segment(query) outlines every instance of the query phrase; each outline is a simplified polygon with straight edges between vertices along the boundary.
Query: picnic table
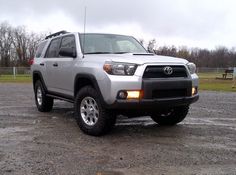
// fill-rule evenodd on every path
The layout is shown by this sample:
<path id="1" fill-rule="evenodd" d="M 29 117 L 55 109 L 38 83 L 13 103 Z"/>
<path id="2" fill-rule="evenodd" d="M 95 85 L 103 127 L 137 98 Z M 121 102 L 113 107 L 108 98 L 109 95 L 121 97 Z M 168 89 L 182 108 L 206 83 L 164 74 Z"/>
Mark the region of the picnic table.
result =
<path id="1" fill-rule="evenodd" d="M 230 76 L 231 79 L 233 76 L 233 69 L 226 69 L 222 75 L 223 80 L 224 79 L 227 79 L 227 76 Z"/>

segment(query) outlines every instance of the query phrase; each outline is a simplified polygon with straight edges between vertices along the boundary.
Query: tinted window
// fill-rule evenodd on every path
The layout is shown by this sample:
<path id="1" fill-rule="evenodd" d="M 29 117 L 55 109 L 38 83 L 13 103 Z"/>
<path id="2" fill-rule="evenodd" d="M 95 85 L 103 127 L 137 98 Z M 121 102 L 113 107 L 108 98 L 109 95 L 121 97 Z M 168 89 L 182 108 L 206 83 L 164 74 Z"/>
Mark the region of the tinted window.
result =
<path id="1" fill-rule="evenodd" d="M 75 50 L 75 40 L 74 36 L 70 35 L 71 36 L 66 36 L 62 38 L 61 47 L 68 48 L 74 48 Z"/>
<path id="2" fill-rule="evenodd" d="M 50 44 L 49 48 L 48 48 L 46 56 L 47 58 L 51 58 L 58 57 L 58 51 L 60 40 L 62 38 L 55 38 L 57 39 L 53 39 Z"/>
<path id="3" fill-rule="evenodd" d="M 41 43 L 40 43 L 38 47 L 36 52 L 35 57 L 38 58 L 42 55 L 42 52 L 47 42 L 45 41 Z"/>

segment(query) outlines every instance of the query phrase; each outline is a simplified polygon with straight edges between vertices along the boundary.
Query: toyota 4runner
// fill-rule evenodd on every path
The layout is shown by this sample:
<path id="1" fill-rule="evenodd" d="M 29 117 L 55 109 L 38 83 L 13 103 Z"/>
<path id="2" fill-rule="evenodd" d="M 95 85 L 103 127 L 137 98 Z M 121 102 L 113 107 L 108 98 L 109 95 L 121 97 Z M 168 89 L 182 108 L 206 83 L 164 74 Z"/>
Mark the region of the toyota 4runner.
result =
<path id="1" fill-rule="evenodd" d="M 46 37 L 39 45 L 31 68 L 32 72 L 35 100 L 38 110 L 42 112 L 47 112 L 52 110 L 54 98 L 68 101 L 74 103 L 75 117 L 80 129 L 87 134 L 97 136 L 107 133 L 114 126 L 117 115 L 124 115 L 129 117 L 144 116 L 150 116 L 154 121 L 160 125 L 174 125 L 182 121 L 186 116 L 188 112 L 190 104 L 198 100 L 198 77 L 195 73 L 196 67 L 194 63 L 191 63 L 184 59 L 164 56 L 159 56 L 152 53 L 148 53 L 140 43 L 134 38 L 129 36 L 109 34 L 82 33 L 69 33 L 65 31 L 61 31 Z"/>

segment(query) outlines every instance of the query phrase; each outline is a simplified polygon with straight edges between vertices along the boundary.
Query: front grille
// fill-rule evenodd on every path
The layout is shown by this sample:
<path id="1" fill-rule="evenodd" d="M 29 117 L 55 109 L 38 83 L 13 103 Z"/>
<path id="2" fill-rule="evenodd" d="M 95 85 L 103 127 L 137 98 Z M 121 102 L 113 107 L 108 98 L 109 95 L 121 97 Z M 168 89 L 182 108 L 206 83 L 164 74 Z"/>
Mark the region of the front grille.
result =
<path id="1" fill-rule="evenodd" d="M 166 78 L 183 77 L 187 77 L 187 72 L 185 66 L 169 66 L 167 67 L 171 67 L 173 71 L 172 74 L 168 75 L 164 72 L 164 68 L 168 66 L 147 66 L 144 72 L 143 77 L 144 78 Z"/>
<path id="2" fill-rule="evenodd" d="M 166 89 L 164 90 L 153 90 L 152 93 L 152 98 L 156 99 L 159 98 L 168 98 L 183 97 L 188 96 L 188 92 L 187 89 Z"/>

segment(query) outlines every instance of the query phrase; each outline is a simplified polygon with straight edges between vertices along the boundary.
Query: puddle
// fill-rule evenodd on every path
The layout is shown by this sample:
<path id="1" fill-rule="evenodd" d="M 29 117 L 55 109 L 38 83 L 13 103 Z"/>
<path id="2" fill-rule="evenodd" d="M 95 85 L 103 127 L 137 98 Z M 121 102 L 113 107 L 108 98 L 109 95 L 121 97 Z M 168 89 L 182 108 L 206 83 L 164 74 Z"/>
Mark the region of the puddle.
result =
<path id="1" fill-rule="evenodd" d="M 152 125 L 156 123 L 152 121 L 150 117 L 140 117 L 138 118 L 121 118 L 119 119 L 118 117 L 116 124 L 118 126 L 126 126 L 130 125 L 135 126 L 135 125 L 140 126 L 138 125 L 145 126 Z"/>
<path id="2" fill-rule="evenodd" d="M 236 119 L 232 118 L 189 118 L 189 117 L 185 119 L 181 124 L 188 125 L 195 125 L 214 126 L 220 126 L 224 127 L 227 126 L 228 128 L 229 129 L 236 130 Z M 118 118 L 116 124 L 118 126 L 125 126 L 129 125 L 136 126 L 144 126 L 155 125 L 156 123 L 152 121 L 152 119 L 148 117 L 141 117 L 139 118 Z"/>

